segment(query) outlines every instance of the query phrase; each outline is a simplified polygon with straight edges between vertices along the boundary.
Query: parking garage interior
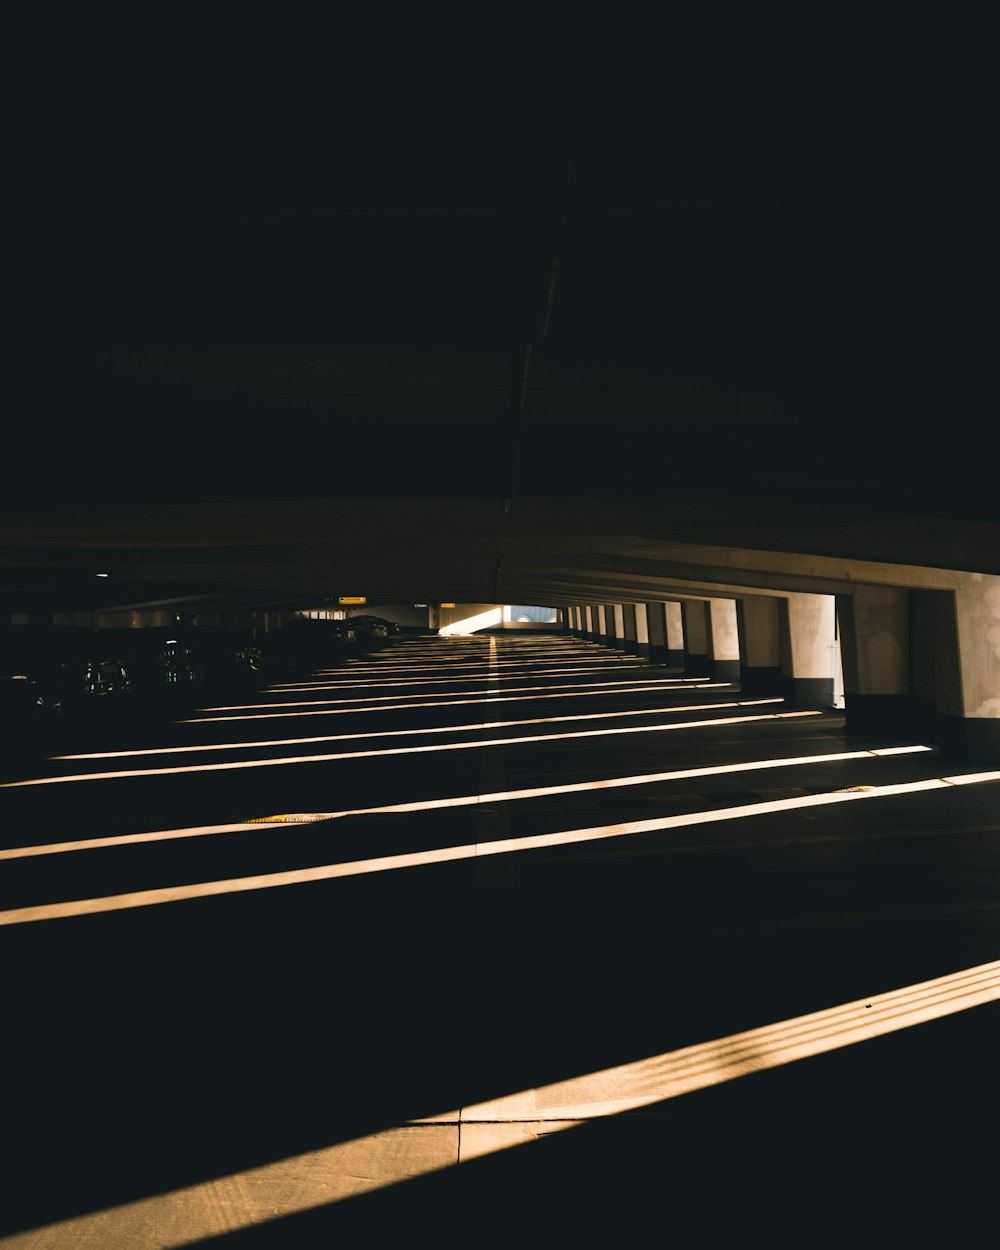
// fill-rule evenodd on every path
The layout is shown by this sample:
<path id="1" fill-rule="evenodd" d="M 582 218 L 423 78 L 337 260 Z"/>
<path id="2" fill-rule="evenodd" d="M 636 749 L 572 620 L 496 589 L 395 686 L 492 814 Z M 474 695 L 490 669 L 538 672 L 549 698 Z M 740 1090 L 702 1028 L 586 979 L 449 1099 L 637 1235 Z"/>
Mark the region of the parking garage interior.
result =
<path id="1" fill-rule="evenodd" d="M 93 201 L 34 220 L 33 318 L 10 364 L 0 623 L 4 638 L 85 638 L 86 653 L 118 664 L 111 637 L 208 639 L 233 629 L 260 662 L 230 681 L 188 662 L 184 686 L 148 699 L 141 681 L 89 686 L 60 708 L 11 701 L 0 773 L 6 1151 L 0 1245 L 18 1250 L 377 1246 L 415 1235 L 447 1244 L 777 1245 L 978 1244 L 995 1208 L 1000 969 L 1000 508 L 991 441 L 996 389 L 984 383 L 976 197 L 914 195 L 912 180 L 859 154 L 824 183 L 762 177 L 737 204 L 723 183 L 664 194 L 649 176 L 648 138 L 611 129 L 562 143 L 500 133 L 425 158 L 371 161 L 335 204 L 111 208 Z M 334 630 L 374 615 L 385 632 Z M 5 658 L 4 682 L 30 678 Z"/>

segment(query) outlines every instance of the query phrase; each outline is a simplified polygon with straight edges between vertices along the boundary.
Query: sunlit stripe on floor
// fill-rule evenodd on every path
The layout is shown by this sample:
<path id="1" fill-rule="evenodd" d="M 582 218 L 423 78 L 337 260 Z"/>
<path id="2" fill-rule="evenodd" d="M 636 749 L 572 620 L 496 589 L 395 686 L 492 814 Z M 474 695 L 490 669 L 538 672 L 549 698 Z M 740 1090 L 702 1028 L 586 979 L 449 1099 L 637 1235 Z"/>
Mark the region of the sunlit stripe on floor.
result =
<path id="1" fill-rule="evenodd" d="M 932 751 L 933 747 L 922 745 L 903 746 L 709 766 L 517 790 L 487 793 L 314 813 L 294 813 L 254 818 L 244 821 L 177 829 L 117 835 L 16 848 L 0 849 L 0 860 L 32 857 L 44 855 L 237 832 L 259 831 L 262 825 L 316 823 L 357 815 L 392 814 L 491 804 L 590 791 L 642 786 L 669 781 L 826 763 Z"/>
<path id="2" fill-rule="evenodd" d="M 123 1232 L 131 1250 L 178 1250 L 259 1225 L 332 1206 L 340 1201 L 440 1172 L 476 1159 L 520 1146 L 594 1120 L 643 1111 L 677 1097 L 898 1032 L 1000 1000 L 1000 960 L 822 1010 L 465 1107 L 460 1110 L 414 1120 L 369 1135 L 28 1230 L 3 1239 L 10 1250 L 48 1246 L 100 1246 L 120 1244 Z M 400 1134 L 420 1137 L 424 1150 L 399 1151 Z M 537 1165 L 544 1171 L 547 1161 L 543 1154 Z"/>
<path id="3" fill-rule="evenodd" d="M 328 735 L 207 744 L 188 745 L 60 755 L 51 757 L 60 760 L 100 759 L 215 751 L 253 749 L 326 742 L 362 740 L 384 737 L 392 738 L 501 729 L 525 725 L 573 722 L 720 709 L 730 707 L 758 706 L 785 702 L 780 696 L 750 700 L 595 713 L 489 722 L 477 721 L 467 724 Z"/>
<path id="4" fill-rule="evenodd" d="M 578 1121 L 635 1111 L 681 1095 L 757 1072 L 828 1052 L 1000 999 L 1000 960 L 955 973 L 794 1018 L 483 1103 L 461 1108 L 461 1121 L 502 1121 L 530 1119 Z M 535 1114 L 526 1117 L 525 1094 Z"/>
<path id="5" fill-rule="evenodd" d="M 506 839 L 498 843 L 474 843 L 265 874 L 149 889 L 116 895 L 24 907 L 0 912 L 0 925 L 59 919 L 295 885 L 307 884 L 386 871 L 612 839 L 697 825 L 714 824 L 766 814 L 950 788 L 954 783 L 949 777 L 860 789 L 841 790 L 825 794 L 765 801 L 723 809 Z M 979 775 L 981 781 L 1000 781 L 1000 771 Z"/>
<path id="6" fill-rule="evenodd" d="M 417 655 L 410 653 L 402 657 L 385 657 L 374 655 L 364 658 L 350 658 L 343 663 L 355 669 L 373 669 L 383 668 L 394 671 L 418 667 L 433 667 L 444 670 L 475 666 L 487 667 L 489 663 L 488 647 L 482 647 L 459 657 L 443 655 L 438 651 Z M 633 663 L 647 662 L 636 654 L 605 650 L 598 652 L 567 652 L 497 653 L 497 663 L 500 668 L 558 663 L 586 664 L 605 662 L 612 659 Z"/>
<path id="7" fill-rule="evenodd" d="M 41 1246 L 100 1246 L 120 1244 L 123 1232 L 131 1250 L 179 1250 L 252 1227 L 332 1206 L 343 1200 L 444 1171 L 482 1157 L 534 1143 L 539 1136 L 573 1129 L 594 1120 L 643 1111 L 671 1099 L 951 1016 L 1000 999 L 1000 960 L 837 1006 L 472 1105 L 301 1154 L 13 1234 L 2 1241 L 11 1250 L 35 1250 Z M 420 1137 L 424 1150 L 399 1151 L 400 1134 Z M 547 1162 L 543 1154 L 537 1165 L 544 1170 Z"/>
<path id="8" fill-rule="evenodd" d="M 390 686 L 394 687 L 433 684 L 451 684 L 460 680 L 466 681 L 475 676 L 485 680 L 488 674 L 484 671 L 478 674 L 464 674 L 451 678 L 423 678 L 358 682 L 353 681 L 354 673 L 349 674 L 352 680 L 326 681 L 320 687 L 309 681 L 282 683 L 276 683 L 268 688 L 277 691 L 320 688 L 341 689 L 370 688 L 380 686 Z M 588 674 L 600 671 L 621 671 L 618 665 L 599 666 L 595 665 L 583 670 L 575 668 L 565 669 L 540 669 L 532 672 L 531 676 L 571 676 L 575 673 L 584 671 Z"/>
<path id="9" fill-rule="evenodd" d="M 509 738 L 380 749 L 352 752 L 329 753 L 261 760 L 246 760 L 149 769 L 119 770 L 101 773 L 89 773 L 29 779 L 13 782 L 0 783 L 0 788 L 14 788 L 70 782 L 172 775 L 188 773 L 306 764 L 350 759 L 482 748 L 492 746 L 517 746 L 539 742 L 638 733 L 657 733 L 695 728 L 729 726 L 746 723 L 821 715 L 820 711 L 804 710 L 791 712 L 710 719 L 664 725 L 618 727 L 610 729 L 579 730 L 568 733 L 520 736 Z"/>
<path id="10" fill-rule="evenodd" d="M 298 716 L 301 712 L 281 711 L 286 707 L 331 707 L 338 712 L 375 711 L 404 711 L 420 707 L 449 707 L 455 704 L 474 704 L 485 701 L 484 696 L 476 695 L 473 700 L 456 697 L 441 698 L 438 691 L 431 694 L 407 696 L 407 701 L 387 705 L 385 699 L 394 699 L 395 695 L 379 695 L 363 696 L 359 699 L 285 699 L 278 704 L 232 704 L 222 707 L 199 707 L 198 711 L 231 711 L 243 714 L 234 716 L 188 716 L 173 723 L 177 725 L 199 725 L 218 720 L 266 720 L 270 716 Z M 492 701 L 523 702 L 533 699 L 580 699 L 586 696 L 641 694 L 656 690 L 669 694 L 689 690 L 719 690 L 732 685 L 732 681 L 687 681 L 685 686 L 676 685 L 677 677 L 667 677 L 653 685 L 641 685 L 635 681 L 614 681 L 586 682 L 584 690 L 577 684 L 564 686 L 504 686 L 509 694 L 489 697 Z M 542 690 L 567 690 L 566 694 L 540 694 Z M 332 712 L 317 711 L 315 716 L 332 715 Z M 380 704 L 376 707 L 360 707 L 356 704 Z M 254 714 L 258 706 L 271 710 Z M 350 704 L 341 709 L 340 704 Z M 673 687 L 664 691 L 664 686 Z"/>

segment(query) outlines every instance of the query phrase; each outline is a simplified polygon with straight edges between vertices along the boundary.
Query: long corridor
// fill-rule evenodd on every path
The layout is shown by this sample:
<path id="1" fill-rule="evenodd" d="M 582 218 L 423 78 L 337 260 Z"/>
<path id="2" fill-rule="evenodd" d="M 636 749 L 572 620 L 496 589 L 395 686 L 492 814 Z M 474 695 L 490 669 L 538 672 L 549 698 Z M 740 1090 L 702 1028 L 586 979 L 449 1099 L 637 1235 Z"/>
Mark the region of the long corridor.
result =
<path id="1" fill-rule="evenodd" d="M 943 763 L 931 742 L 848 738 L 841 712 L 802 709 L 563 635 L 499 633 L 466 637 L 400 636 L 367 655 L 270 683 L 239 704 L 211 706 L 6 769 L 0 791 L 6 1093 L 1 1247 L 17 1250 L 381 1246 L 406 1238 L 441 1245 L 730 1245 L 750 1239 L 776 1245 L 974 1244 L 996 1194 L 1000 1035 L 1000 775 Z"/>

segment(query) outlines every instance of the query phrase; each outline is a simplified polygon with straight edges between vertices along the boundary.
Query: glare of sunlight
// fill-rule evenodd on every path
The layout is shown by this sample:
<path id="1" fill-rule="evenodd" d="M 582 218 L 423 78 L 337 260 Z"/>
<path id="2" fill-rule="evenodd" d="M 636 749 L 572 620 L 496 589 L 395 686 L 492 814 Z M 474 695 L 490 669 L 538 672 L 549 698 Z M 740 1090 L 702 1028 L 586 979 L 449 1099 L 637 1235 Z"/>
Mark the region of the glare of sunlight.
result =
<path id="1" fill-rule="evenodd" d="M 533 735 L 465 742 L 309 755 L 260 760 L 245 760 L 150 769 L 122 770 L 100 773 L 87 773 L 28 779 L 0 784 L 0 788 L 12 788 L 80 781 L 116 779 L 314 763 L 338 760 L 454 750 L 478 749 L 493 746 L 517 746 L 544 741 L 637 733 L 655 733 L 695 728 L 725 726 L 767 720 L 786 719 L 820 715 L 819 711 L 803 710 L 790 712 L 710 719 L 664 725 L 619 727 L 611 729 L 579 730 L 568 733 Z"/>
<path id="2" fill-rule="evenodd" d="M 513 801 L 587 791 L 651 785 L 667 781 L 841 761 L 867 759 L 900 754 L 933 751 L 929 745 L 903 746 L 808 756 L 791 757 L 676 770 L 652 774 L 635 775 L 493 793 L 477 794 L 326 812 L 280 814 L 221 824 L 117 835 L 15 848 L 0 849 L 0 860 L 168 840 L 259 829 L 260 825 L 315 823 L 356 815 L 387 814 L 441 809 Z"/>
<path id="3" fill-rule="evenodd" d="M 394 710 L 430 706 L 434 707 L 463 702 L 471 703 L 484 701 L 477 691 L 455 691 L 454 695 L 472 694 L 478 696 L 471 699 L 459 699 L 450 695 L 442 700 L 440 691 L 398 696 L 394 695 L 364 696 L 341 699 L 284 700 L 280 702 L 213 706 L 197 709 L 206 712 L 245 712 L 249 709 L 316 707 L 327 708 L 347 704 L 346 712 L 369 710 L 356 707 L 360 704 L 380 704 L 372 711 L 378 711 L 388 707 Z M 615 694 L 664 690 L 668 694 L 672 685 L 678 692 L 690 689 L 721 688 L 732 683 L 715 683 L 702 679 L 659 678 L 652 684 L 645 684 L 646 680 L 621 682 L 610 681 L 532 686 L 504 686 L 508 693 L 505 698 L 512 699 L 514 694 L 526 692 L 525 699 L 582 696 L 590 695 L 595 698 L 606 692 Z M 202 723 L 207 721 L 252 718 L 248 716 L 187 718 L 174 723 Z M 385 700 L 405 697 L 406 702 L 387 705 Z M 564 691 L 570 694 L 535 694 L 536 691 Z M 679 686 L 680 681 L 688 684 Z"/>
<path id="4" fill-rule="evenodd" d="M 1000 961 L 994 961 L 799 1016 L 419 1119 L 407 1120 L 395 1127 L 166 1192 L 56 1222 L 4 1239 L 11 1250 L 48 1245 L 109 1245 L 125 1231 L 132 1250 L 180 1250 L 218 1236 L 331 1205 L 342 1200 L 435 1173 L 599 1119 L 649 1109 L 680 1096 L 841 1049 L 1000 1000 Z"/>
<path id="5" fill-rule="evenodd" d="M 394 738 L 447 733 L 455 733 L 515 727 L 521 725 L 558 723 L 707 710 L 716 710 L 728 707 L 755 706 L 785 702 L 780 696 L 750 700 L 630 710 L 549 717 L 527 718 L 503 721 L 475 721 L 465 724 L 341 734 L 152 748 L 59 755 L 51 758 L 65 760 L 114 758 L 212 751 L 252 749 L 336 741 L 348 741 L 386 737 Z"/>
<path id="6" fill-rule="evenodd" d="M 779 812 L 950 788 L 953 783 L 949 777 L 763 801 L 728 808 L 513 838 L 495 842 L 474 843 L 257 875 L 156 888 L 116 895 L 29 906 L 0 912 L 0 926 L 130 909 L 180 901 L 319 882 L 379 872 L 605 840 L 698 825 L 713 824 Z M 979 774 L 981 781 L 1000 781 L 1000 772 Z"/>
<path id="7" fill-rule="evenodd" d="M 270 691 L 283 691 L 321 689 L 347 689 L 370 688 L 385 686 L 393 687 L 435 684 L 452 684 L 460 680 L 466 681 L 477 674 L 465 674 L 460 677 L 442 678 L 422 678 L 358 682 L 351 680 L 328 680 L 318 685 L 315 680 L 275 684 L 267 688 Z M 571 676 L 582 672 L 588 674 L 600 671 L 608 671 L 621 672 L 621 665 L 595 665 L 582 669 L 576 666 L 566 669 L 532 669 L 530 675 L 534 677 L 541 676 Z M 485 669 L 477 675 L 484 680 L 487 674 Z M 348 675 L 352 679 L 356 673 L 353 669 Z"/>

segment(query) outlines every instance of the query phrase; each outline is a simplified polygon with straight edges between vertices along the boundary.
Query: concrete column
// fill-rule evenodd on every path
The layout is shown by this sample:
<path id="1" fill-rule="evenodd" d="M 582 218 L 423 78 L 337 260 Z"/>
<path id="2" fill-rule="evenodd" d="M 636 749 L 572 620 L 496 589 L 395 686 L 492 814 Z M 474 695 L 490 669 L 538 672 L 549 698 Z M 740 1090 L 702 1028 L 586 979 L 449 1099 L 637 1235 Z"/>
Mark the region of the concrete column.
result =
<path id="1" fill-rule="evenodd" d="M 632 603 L 626 603 L 622 605 L 623 634 L 623 648 L 626 653 L 634 655 L 638 653 L 636 630 L 636 605 Z"/>
<path id="2" fill-rule="evenodd" d="M 740 680 L 740 652 L 735 599 L 712 599 L 707 603 L 708 650 L 713 680 L 738 684 Z"/>
<path id="3" fill-rule="evenodd" d="M 708 650 L 708 636 L 706 602 L 699 600 L 692 600 L 681 603 L 685 643 L 684 658 L 684 668 L 687 673 L 694 676 L 709 675 L 711 671 Z"/>
<path id="4" fill-rule="evenodd" d="M 925 733 L 929 727 L 912 690 L 911 629 L 910 593 L 907 589 L 887 586 L 858 586 L 849 594 L 837 594 L 836 600 L 844 690 L 846 732 L 873 737 L 892 737 Z"/>
<path id="5" fill-rule="evenodd" d="M 970 573 L 953 595 L 934 597 L 934 655 L 938 734 L 941 753 L 947 759 L 996 764 L 1000 761 L 1000 577 Z"/>
<path id="6" fill-rule="evenodd" d="M 609 605 L 601 604 L 598 607 L 598 640 L 603 646 L 613 646 L 613 615 Z"/>
<path id="7" fill-rule="evenodd" d="M 737 619 L 741 660 L 740 679 L 742 692 L 762 695 L 784 693 L 782 667 L 781 638 L 777 598 L 765 596 L 749 596 L 737 602 Z"/>
<path id="8" fill-rule="evenodd" d="M 649 659 L 649 638 L 647 609 L 648 605 L 644 603 L 633 604 L 636 633 L 636 651 L 639 656 Z"/>
<path id="9" fill-rule="evenodd" d="M 946 592 L 928 592 L 914 589 L 910 594 L 910 638 L 911 696 L 914 706 L 917 725 L 921 727 L 921 732 L 931 736 L 936 734 L 937 692 L 936 688 L 934 646 L 935 620 L 934 600 Z"/>
<path id="10" fill-rule="evenodd" d="M 570 610 L 571 618 L 571 625 L 572 631 L 575 635 L 579 635 L 582 629 L 581 622 L 581 610 L 579 605 L 573 605 Z"/>
<path id="11" fill-rule="evenodd" d="M 586 636 L 592 641 L 596 641 L 598 634 L 598 614 L 596 605 L 586 605 L 584 610 L 585 618 L 585 628 Z"/>
<path id="12" fill-rule="evenodd" d="M 660 602 L 646 602 L 646 612 L 648 639 L 648 656 L 651 662 L 657 664 L 666 664 L 668 655 L 664 604 Z"/>
<path id="13" fill-rule="evenodd" d="M 684 621 L 681 602 L 672 601 L 664 604 L 665 630 L 666 645 L 667 651 L 665 664 L 670 668 L 683 670 L 685 666 L 685 640 Z"/>
<path id="14" fill-rule="evenodd" d="M 624 605 L 616 603 L 611 606 L 611 621 L 613 633 L 612 644 L 617 650 L 625 650 Z"/>
<path id="15" fill-rule="evenodd" d="M 834 595 L 789 594 L 778 600 L 782 642 L 782 665 L 786 698 L 797 708 L 831 708 L 834 697 L 834 669 L 836 616 Z"/>

